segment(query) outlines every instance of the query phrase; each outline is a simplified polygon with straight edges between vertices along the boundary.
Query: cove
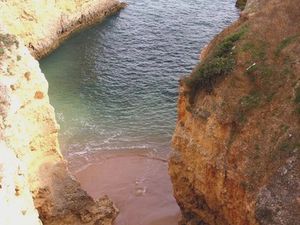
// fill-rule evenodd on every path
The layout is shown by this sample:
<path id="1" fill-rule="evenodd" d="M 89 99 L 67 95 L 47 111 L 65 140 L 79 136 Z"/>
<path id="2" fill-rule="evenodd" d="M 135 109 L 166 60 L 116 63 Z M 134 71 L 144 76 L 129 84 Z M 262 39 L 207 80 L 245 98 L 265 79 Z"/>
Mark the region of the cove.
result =
<path id="1" fill-rule="evenodd" d="M 128 0 L 129 6 L 119 14 L 108 19 L 103 23 L 78 34 L 65 43 L 56 51 L 40 63 L 49 83 L 49 94 L 51 103 L 55 108 L 58 121 L 61 126 L 60 137 L 61 149 L 69 162 L 71 170 L 80 180 L 84 188 L 95 197 L 105 194 L 113 195 L 112 198 L 122 212 L 116 222 L 119 225 L 175 224 L 178 216 L 178 208 L 172 196 L 171 186 L 167 173 L 167 165 L 165 161 L 170 150 L 170 143 L 176 120 L 176 106 L 179 77 L 189 73 L 197 62 L 200 50 L 216 34 L 238 17 L 238 11 L 234 7 L 235 1 L 199 0 L 192 1 L 186 0 L 142 0 L 138 1 Z"/>

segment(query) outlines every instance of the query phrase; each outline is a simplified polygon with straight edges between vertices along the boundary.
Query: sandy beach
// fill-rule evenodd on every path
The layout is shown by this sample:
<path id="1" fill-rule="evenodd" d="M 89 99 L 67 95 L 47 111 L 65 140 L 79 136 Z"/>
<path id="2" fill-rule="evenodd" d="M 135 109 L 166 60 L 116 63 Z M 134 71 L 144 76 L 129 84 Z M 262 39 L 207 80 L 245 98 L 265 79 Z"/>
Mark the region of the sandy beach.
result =
<path id="1" fill-rule="evenodd" d="M 140 151 L 114 151 L 111 153 L 105 153 L 101 152 L 93 155 L 88 159 L 79 157 L 74 161 L 75 168 L 70 162 L 72 172 L 81 184 L 83 189 L 87 191 L 90 195 L 96 199 L 104 195 L 108 195 L 112 199 L 119 209 L 120 213 L 115 222 L 115 225 L 176 225 L 180 217 L 179 209 L 172 195 L 172 188 L 169 176 L 167 172 L 167 162 L 164 157 L 159 157 Z M 85 159 L 89 164 L 84 165 Z"/>

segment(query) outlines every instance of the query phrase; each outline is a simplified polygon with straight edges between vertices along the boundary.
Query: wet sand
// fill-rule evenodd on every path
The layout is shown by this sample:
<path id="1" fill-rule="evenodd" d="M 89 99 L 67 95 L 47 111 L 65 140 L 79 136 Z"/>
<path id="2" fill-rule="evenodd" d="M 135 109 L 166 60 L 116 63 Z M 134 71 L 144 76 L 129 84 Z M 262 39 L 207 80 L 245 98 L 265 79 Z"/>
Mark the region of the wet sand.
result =
<path id="1" fill-rule="evenodd" d="M 172 195 L 172 186 L 167 171 L 167 161 L 163 158 L 153 156 L 146 153 L 144 154 L 139 151 L 121 152 L 115 151 L 111 153 L 101 153 L 91 156 L 92 160 L 86 159 L 77 160 L 76 167 L 71 167 L 74 175 L 78 179 L 82 186 L 90 195 L 96 199 L 104 195 L 108 195 L 115 203 L 120 210 L 120 213 L 115 222 L 115 225 L 176 225 L 180 217 L 180 212 L 175 200 Z M 91 163 L 79 166 L 81 160 L 81 165 L 85 160 Z"/>

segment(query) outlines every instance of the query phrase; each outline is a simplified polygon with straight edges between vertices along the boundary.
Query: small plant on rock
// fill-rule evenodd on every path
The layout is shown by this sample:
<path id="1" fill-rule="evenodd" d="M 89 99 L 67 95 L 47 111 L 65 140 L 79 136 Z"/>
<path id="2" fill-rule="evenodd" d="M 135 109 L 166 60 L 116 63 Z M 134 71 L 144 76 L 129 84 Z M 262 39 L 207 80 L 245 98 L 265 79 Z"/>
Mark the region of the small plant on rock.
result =
<path id="1" fill-rule="evenodd" d="M 191 75 L 184 80 L 189 89 L 188 93 L 190 104 L 192 105 L 194 101 L 195 96 L 198 90 L 201 89 L 210 93 L 212 90 L 214 85 L 218 78 L 222 76 L 230 73 L 233 69 L 235 65 L 235 59 L 234 52 L 235 44 L 242 36 L 246 30 L 244 26 L 242 29 L 235 33 L 226 37 L 214 50 L 211 55 L 210 55 L 202 62 L 195 68 Z"/>

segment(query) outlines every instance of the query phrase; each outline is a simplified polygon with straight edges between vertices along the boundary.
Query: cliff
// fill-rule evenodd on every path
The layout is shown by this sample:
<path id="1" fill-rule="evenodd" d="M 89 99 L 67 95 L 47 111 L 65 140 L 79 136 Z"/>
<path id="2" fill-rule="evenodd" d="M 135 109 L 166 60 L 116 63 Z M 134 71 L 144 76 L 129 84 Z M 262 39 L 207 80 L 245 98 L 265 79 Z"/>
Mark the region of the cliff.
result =
<path id="1" fill-rule="evenodd" d="M 169 163 L 169 173 L 173 182 L 174 194 L 183 214 L 181 224 L 232 225 L 280 225 L 295 225 L 300 223 L 300 165 L 299 161 L 300 143 L 300 28 L 300 1 L 262 0 L 248 0 L 245 10 L 241 14 L 240 19 L 220 34 L 202 51 L 201 60 L 190 75 L 180 80 L 180 94 L 178 102 L 178 119 L 173 141 L 174 151 Z"/>
<path id="2" fill-rule="evenodd" d="M 45 55 L 58 46 L 59 42 L 73 32 L 94 22 L 102 20 L 106 16 L 125 6 L 116 0 L 88 1 L 26 1 L 0 1 L 0 137 L 0 225 L 14 225 L 18 224 L 31 225 L 43 224 L 48 225 L 78 225 L 82 224 L 93 225 L 111 225 L 118 212 L 112 202 L 106 197 L 95 201 L 82 190 L 79 184 L 70 174 L 67 168 L 67 164 L 61 155 L 57 138 L 59 127 L 56 121 L 53 107 L 49 104 L 48 89 L 48 84 L 39 67 L 39 63 L 33 58 L 31 54 L 38 58 Z"/>
<path id="3" fill-rule="evenodd" d="M 39 59 L 45 56 L 58 47 L 60 43 L 68 37 L 71 33 L 100 21 L 123 8 L 126 7 L 126 3 L 121 3 L 117 0 L 78 0 L 74 1 L 68 0 L 42 0 L 38 1 L 32 0 L 22 0 L 24 1 L 12 0 L 8 1 L 2 0 L 0 2 L 0 12 L 2 24 L 5 24 L 9 32 L 21 38 L 32 54 L 35 58 Z"/>

